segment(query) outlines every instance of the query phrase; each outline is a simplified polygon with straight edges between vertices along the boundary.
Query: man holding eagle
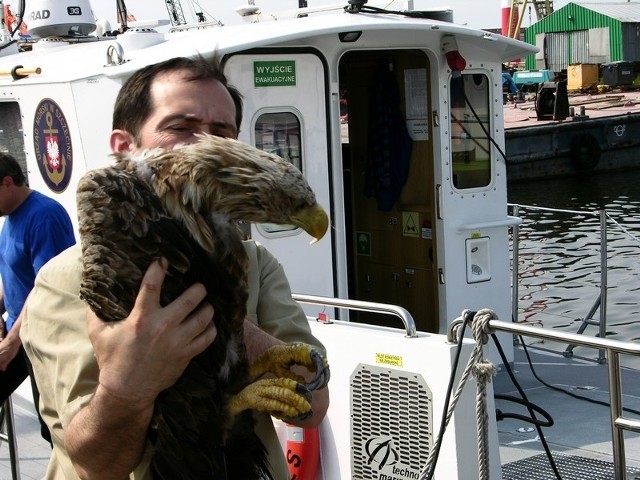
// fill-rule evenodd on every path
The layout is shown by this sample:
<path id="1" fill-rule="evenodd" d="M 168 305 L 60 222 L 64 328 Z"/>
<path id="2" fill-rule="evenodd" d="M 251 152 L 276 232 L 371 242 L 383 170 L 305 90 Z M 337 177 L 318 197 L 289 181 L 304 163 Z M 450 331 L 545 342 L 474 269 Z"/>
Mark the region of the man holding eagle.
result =
<path id="1" fill-rule="evenodd" d="M 188 472 L 191 466 L 180 450 L 180 439 L 163 450 L 162 459 L 154 458 L 156 443 L 160 445 L 161 403 L 174 428 L 186 430 L 192 417 L 206 415 L 182 398 L 171 404 L 171 389 L 191 374 L 190 366 L 212 350 L 212 358 L 225 357 L 211 381 L 215 389 L 221 389 L 236 364 L 245 382 L 225 395 L 229 402 L 214 407 L 233 417 L 248 409 L 254 410 L 255 430 L 268 452 L 266 478 L 288 479 L 287 469 L 269 414 L 303 427 L 318 426 L 328 409 L 328 370 L 322 345 L 312 336 L 303 310 L 294 302 L 282 267 L 265 249 L 254 242 L 244 242 L 238 251 L 233 240 L 220 244 L 231 251 L 233 272 L 232 281 L 237 281 L 238 300 L 231 308 L 207 286 L 208 281 L 194 273 L 176 284 L 181 259 L 186 261 L 185 272 L 201 266 L 198 255 L 207 256 L 209 242 L 198 237 L 197 231 L 227 228 L 233 219 L 234 205 L 221 216 L 191 229 L 188 219 L 176 222 L 175 202 L 178 197 L 189 209 L 200 199 L 200 192 L 194 192 L 193 201 L 150 183 L 161 174 L 157 164 L 153 173 L 140 173 L 134 162 L 147 165 L 164 151 L 176 148 L 199 155 L 206 149 L 228 148 L 250 157 L 258 155 L 235 142 L 242 119 L 242 96 L 229 84 L 216 59 L 210 61 L 199 57 L 173 59 L 143 68 L 124 83 L 116 101 L 110 142 L 130 191 L 143 192 L 159 214 L 136 225 L 136 216 L 144 209 L 124 208 L 133 196 L 104 208 L 115 220 L 127 222 L 128 232 L 147 241 L 154 234 L 160 244 L 167 224 L 197 254 L 185 253 L 181 247 L 151 250 L 153 260 L 147 270 L 133 269 L 141 277 L 139 291 L 131 291 L 126 318 L 116 315 L 113 322 L 100 313 L 121 298 L 107 299 L 109 292 L 125 282 L 117 278 L 129 271 L 88 252 L 92 237 L 80 246 L 70 248 L 43 267 L 25 308 L 21 336 L 32 362 L 41 393 L 41 411 L 52 432 L 54 447 L 46 478 L 134 479 L 171 478 L 171 469 Z M 79 214 L 82 238 L 83 221 L 96 210 L 82 207 L 98 197 L 90 188 L 102 188 L 117 175 L 109 170 L 100 178 L 89 178 L 79 189 Z M 327 227 L 325 212 L 311 220 L 324 226 L 310 225 L 298 212 L 286 218 L 319 237 Z M 205 478 L 232 478 L 233 464 L 238 459 L 221 458 Z M 287 200 L 296 212 L 315 202 L 304 188 Z M 93 268 L 121 270 L 112 287 L 102 285 Z M 222 323 L 232 310 L 244 318 L 232 334 L 226 335 Z M 88 231 L 101 235 L 104 228 L 113 228 L 113 222 L 102 217 L 90 219 Z M 260 178 L 271 165 L 260 158 L 249 169 Z M 170 284 L 185 287 L 167 299 L 163 287 Z M 257 182 L 248 177 L 235 185 L 239 190 Z M 265 221 L 282 220 L 279 212 L 272 211 Z M 170 184 L 173 176 L 189 174 L 170 171 L 164 184 Z M 234 335 L 240 335 L 244 347 L 237 349 Z M 186 381 L 191 393 L 198 397 L 198 388 Z M 168 190 L 191 187 L 171 184 Z M 220 345 L 224 340 L 227 349 L 221 354 Z M 234 355 L 245 356 L 247 366 Z M 305 183 L 303 178 L 295 176 L 295 183 Z M 140 240 L 140 251 L 149 254 Z"/>

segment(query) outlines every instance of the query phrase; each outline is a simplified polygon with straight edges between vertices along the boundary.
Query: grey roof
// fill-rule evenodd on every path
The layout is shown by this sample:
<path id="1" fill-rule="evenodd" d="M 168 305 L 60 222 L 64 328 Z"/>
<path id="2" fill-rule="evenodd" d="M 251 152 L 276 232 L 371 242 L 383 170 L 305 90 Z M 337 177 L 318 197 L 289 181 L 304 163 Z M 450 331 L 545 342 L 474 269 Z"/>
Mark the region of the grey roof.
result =
<path id="1" fill-rule="evenodd" d="M 640 2 L 597 3 L 592 3 L 572 2 L 575 4 L 614 19 L 621 22 L 636 23 L 640 23 Z"/>

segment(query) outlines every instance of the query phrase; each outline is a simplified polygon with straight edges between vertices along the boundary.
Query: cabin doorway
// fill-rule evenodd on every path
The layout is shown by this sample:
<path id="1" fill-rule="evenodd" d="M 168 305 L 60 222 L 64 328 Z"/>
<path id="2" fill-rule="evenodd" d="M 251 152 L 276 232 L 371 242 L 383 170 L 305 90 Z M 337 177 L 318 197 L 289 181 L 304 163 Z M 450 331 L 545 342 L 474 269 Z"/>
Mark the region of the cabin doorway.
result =
<path id="1" fill-rule="evenodd" d="M 414 318 L 419 331 L 438 332 L 436 236 L 435 232 L 433 134 L 431 115 L 429 63 L 426 53 L 416 50 L 369 50 L 347 52 L 339 63 L 339 82 L 346 235 L 349 298 L 393 304 L 406 308 Z M 400 327 L 399 320 L 373 313 L 360 312 L 350 314 L 350 320 L 381 325 Z"/>

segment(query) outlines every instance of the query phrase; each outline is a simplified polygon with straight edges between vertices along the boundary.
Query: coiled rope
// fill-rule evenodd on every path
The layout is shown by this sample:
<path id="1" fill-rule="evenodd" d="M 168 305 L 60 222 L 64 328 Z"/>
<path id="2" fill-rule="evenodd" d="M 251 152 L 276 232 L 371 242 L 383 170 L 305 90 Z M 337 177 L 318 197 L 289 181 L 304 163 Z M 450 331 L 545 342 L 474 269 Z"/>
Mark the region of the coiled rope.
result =
<path id="1" fill-rule="evenodd" d="M 452 397 L 444 419 L 444 428 L 447 427 L 466 383 L 471 374 L 476 378 L 476 415 L 478 450 L 479 480 L 489 480 L 489 448 L 488 433 L 489 421 L 486 397 L 487 385 L 496 374 L 497 370 L 496 366 L 484 358 L 483 347 L 488 341 L 490 334 L 489 321 L 499 318 L 492 310 L 482 309 L 476 313 L 470 321 L 471 312 L 463 311 L 463 318 L 465 322 L 471 321 L 473 336 L 475 342 L 467 364 L 459 381 L 455 392 Z M 420 473 L 420 480 L 432 479 L 435 468 L 435 464 L 442 440 L 444 435 L 439 435 L 430 452 L 425 466 Z M 440 433 L 444 433 L 443 428 Z"/>

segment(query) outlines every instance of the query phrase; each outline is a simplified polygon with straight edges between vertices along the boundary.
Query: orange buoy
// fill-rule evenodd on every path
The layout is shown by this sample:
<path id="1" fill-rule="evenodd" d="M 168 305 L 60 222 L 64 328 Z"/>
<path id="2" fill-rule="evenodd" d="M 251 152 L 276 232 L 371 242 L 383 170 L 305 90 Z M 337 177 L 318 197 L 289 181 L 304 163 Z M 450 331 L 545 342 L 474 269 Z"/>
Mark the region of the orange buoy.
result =
<path id="1" fill-rule="evenodd" d="M 286 424 L 286 458 L 289 470 L 291 480 L 315 480 L 319 465 L 320 450 L 319 437 L 319 431 L 318 427 L 308 428 L 304 428 Z"/>

